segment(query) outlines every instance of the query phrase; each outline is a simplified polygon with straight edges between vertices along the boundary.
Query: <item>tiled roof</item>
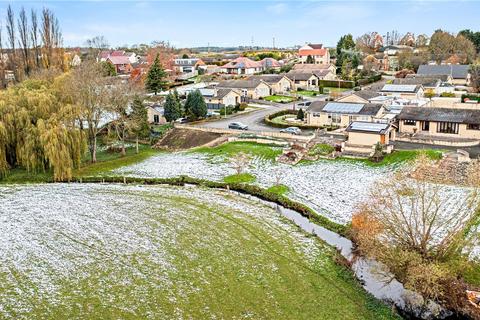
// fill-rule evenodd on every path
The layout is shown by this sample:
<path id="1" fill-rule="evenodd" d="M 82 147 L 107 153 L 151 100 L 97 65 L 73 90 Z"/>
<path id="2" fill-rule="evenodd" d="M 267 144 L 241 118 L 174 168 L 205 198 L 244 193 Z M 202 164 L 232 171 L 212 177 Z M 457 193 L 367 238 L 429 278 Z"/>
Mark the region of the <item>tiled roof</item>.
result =
<path id="1" fill-rule="evenodd" d="M 230 62 L 223 66 L 223 68 L 231 69 L 235 69 L 242 68 L 240 69 L 253 68 L 260 68 L 263 66 L 258 62 L 257 62 L 245 57 L 239 57 L 234 60 Z"/>
<path id="2" fill-rule="evenodd" d="M 110 56 L 108 59 L 111 63 L 115 65 L 126 64 L 130 64 L 130 61 L 128 57 L 126 56 Z"/>
<path id="3" fill-rule="evenodd" d="M 407 78 L 397 78 L 393 80 L 393 84 L 404 85 L 422 85 L 425 87 L 436 87 L 440 84 L 441 80 L 435 77 L 409 77 Z"/>
<path id="4" fill-rule="evenodd" d="M 125 51 L 119 50 L 114 50 L 116 51 L 112 51 L 110 54 L 110 56 L 125 56 Z"/>
<path id="5" fill-rule="evenodd" d="M 249 80 L 251 79 L 242 79 L 240 80 L 228 80 L 222 81 L 216 86 L 219 88 L 236 88 L 240 89 L 255 88 L 260 84 L 264 82 L 258 79 Z"/>
<path id="6" fill-rule="evenodd" d="M 453 77 L 451 78 L 458 79 L 466 79 L 468 74 L 469 66 L 467 65 L 420 65 L 419 70 L 418 68 L 417 74 L 426 75 L 449 75 Z"/>
<path id="7" fill-rule="evenodd" d="M 296 80 L 305 81 L 309 79 L 313 76 L 318 77 L 313 73 L 310 71 L 300 71 L 294 70 L 287 73 L 286 76 L 288 78 L 291 80 Z"/>
<path id="8" fill-rule="evenodd" d="M 480 110 L 472 109 L 444 108 L 424 107 L 404 107 L 398 117 L 401 120 L 429 121 L 462 123 L 469 124 L 480 124 Z"/>
<path id="9" fill-rule="evenodd" d="M 265 68 L 277 68 L 281 67 L 281 65 L 276 59 L 270 58 L 265 58 L 259 62 Z"/>
<path id="10" fill-rule="evenodd" d="M 307 45 L 313 49 L 322 49 L 323 47 L 323 45 L 321 44 L 310 44 L 310 43 Z"/>
<path id="11" fill-rule="evenodd" d="M 369 100 L 375 97 L 379 96 L 379 95 L 376 91 L 368 90 L 361 90 L 359 91 L 354 91 L 353 94 L 363 99 L 368 101 Z"/>
<path id="12" fill-rule="evenodd" d="M 220 99 L 224 98 L 227 95 L 232 91 L 240 95 L 241 94 L 237 91 L 232 89 L 226 88 L 221 88 L 217 90 L 216 97 Z"/>
<path id="13" fill-rule="evenodd" d="M 385 84 L 380 91 L 385 92 L 406 93 L 416 93 L 421 87 L 421 85 L 409 84 Z"/>
<path id="14" fill-rule="evenodd" d="M 293 70 L 310 70 L 308 71 L 322 70 L 330 68 L 332 66 L 329 64 L 304 64 L 298 63 L 300 64 L 295 64 L 292 69 Z"/>
<path id="15" fill-rule="evenodd" d="M 313 56 L 323 56 L 326 54 L 327 50 L 328 49 L 323 48 L 321 49 L 315 49 L 309 50 L 307 49 L 299 50 L 299 55 L 302 56 L 306 56 L 310 55 Z"/>
<path id="16" fill-rule="evenodd" d="M 251 76 L 247 79 L 252 80 L 261 80 L 269 84 L 273 84 L 278 82 L 283 78 L 285 77 L 285 74 L 267 74 L 263 75 L 257 75 Z"/>

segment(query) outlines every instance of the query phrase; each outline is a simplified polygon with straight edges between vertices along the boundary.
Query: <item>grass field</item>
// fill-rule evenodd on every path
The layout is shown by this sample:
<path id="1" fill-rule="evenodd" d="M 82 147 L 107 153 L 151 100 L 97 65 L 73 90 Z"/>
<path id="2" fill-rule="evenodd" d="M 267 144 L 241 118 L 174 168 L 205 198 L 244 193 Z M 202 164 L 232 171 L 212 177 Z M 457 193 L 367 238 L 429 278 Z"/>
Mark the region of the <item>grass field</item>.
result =
<path id="1" fill-rule="evenodd" d="M 425 152 L 429 158 L 434 159 L 441 159 L 442 155 L 442 151 L 438 150 L 433 150 L 403 150 L 395 151 L 391 154 L 387 154 L 380 162 L 374 162 L 368 159 L 337 158 L 333 161 L 343 161 L 350 162 L 363 163 L 368 166 L 374 167 L 392 165 L 396 165 L 410 161 L 414 160 L 421 152 Z"/>
<path id="2" fill-rule="evenodd" d="M 243 152 L 253 157 L 257 157 L 262 158 L 266 160 L 276 160 L 274 159 L 282 153 L 282 149 L 278 147 L 273 147 L 269 145 L 264 144 L 260 144 L 252 142 L 229 142 L 212 148 L 208 147 L 198 148 L 191 151 L 193 152 L 200 153 L 209 155 L 213 157 L 229 158 L 240 152 Z"/>
<path id="3" fill-rule="evenodd" d="M 296 100 L 295 97 L 279 95 L 271 95 L 273 96 L 268 96 L 264 98 L 264 100 L 269 101 L 280 103 L 288 103 L 292 102 Z"/>
<path id="4" fill-rule="evenodd" d="M 49 185 L 0 186 L 0 207 L 6 210 L 0 222 L 0 319 L 305 319 L 394 319 L 389 308 L 370 297 L 353 279 L 350 271 L 336 264 L 336 252 L 316 238 L 304 233 L 280 216 L 271 208 L 224 191 L 213 191 L 205 189 L 143 186 L 57 184 Z"/>

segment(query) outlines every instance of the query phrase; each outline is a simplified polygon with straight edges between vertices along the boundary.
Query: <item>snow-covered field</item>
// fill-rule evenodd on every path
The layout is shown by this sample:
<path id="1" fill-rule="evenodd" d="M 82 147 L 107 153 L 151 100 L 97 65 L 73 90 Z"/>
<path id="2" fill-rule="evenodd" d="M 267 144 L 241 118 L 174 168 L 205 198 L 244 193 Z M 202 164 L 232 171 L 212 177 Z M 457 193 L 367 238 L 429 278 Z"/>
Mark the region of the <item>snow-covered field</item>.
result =
<path id="1" fill-rule="evenodd" d="M 25 186 L 0 186 L 0 318 L 29 318 L 57 308 L 75 314 L 75 308 L 81 308 L 82 299 L 93 301 L 100 295 L 102 303 L 119 304 L 128 311 L 140 312 L 143 298 L 149 297 L 147 290 L 161 290 L 166 304 L 182 297 L 182 290 L 195 290 L 195 284 L 184 282 L 181 270 L 189 260 L 194 262 L 187 270 L 197 279 L 208 282 L 214 267 L 198 262 L 208 257 L 212 245 L 220 256 L 214 259 L 228 259 L 220 252 L 234 248 L 239 255 L 244 253 L 252 257 L 256 268 L 262 268 L 262 249 L 252 254 L 252 249 L 246 246 L 243 241 L 250 241 L 258 247 L 257 237 L 261 237 L 271 245 L 278 241 L 285 255 L 291 251 L 306 261 L 317 258 L 326 248 L 313 238 L 305 235 L 279 215 L 275 210 L 260 203 L 224 191 L 195 188 L 179 188 L 164 186 L 133 186 L 90 184 L 48 184 Z M 271 272 L 277 267 L 273 263 L 265 268 Z M 162 318 L 162 314 L 156 309 L 156 318 Z M 232 261 L 225 261 L 226 266 L 231 266 Z M 244 232 L 245 228 L 256 233 Z M 160 311 L 164 307 L 158 301 Z"/>
<path id="2" fill-rule="evenodd" d="M 257 177 L 257 183 L 265 187 L 275 185 L 278 176 L 281 183 L 287 185 L 290 189 L 289 197 L 300 201 L 318 212 L 339 223 L 345 223 L 349 222 L 353 211 L 358 204 L 366 199 L 370 188 L 374 182 L 389 173 L 391 169 L 385 168 L 373 168 L 358 164 L 343 162 L 320 161 L 306 165 L 293 166 L 262 161 L 256 158 L 248 171 Z M 127 176 L 168 178 L 183 175 L 217 181 L 224 177 L 236 173 L 229 164 L 221 161 L 212 162 L 208 155 L 187 153 L 170 153 L 152 157 L 141 163 L 117 170 L 113 173 Z"/>

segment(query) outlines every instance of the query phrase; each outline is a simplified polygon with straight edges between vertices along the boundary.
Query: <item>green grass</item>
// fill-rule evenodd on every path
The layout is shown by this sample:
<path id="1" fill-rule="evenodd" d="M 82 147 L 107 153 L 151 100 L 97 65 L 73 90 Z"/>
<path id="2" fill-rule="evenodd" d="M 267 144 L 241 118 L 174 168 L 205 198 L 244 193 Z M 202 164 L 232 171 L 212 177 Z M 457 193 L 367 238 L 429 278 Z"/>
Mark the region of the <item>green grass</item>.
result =
<path id="1" fill-rule="evenodd" d="M 230 142 L 214 147 L 207 147 L 197 148 L 189 152 L 201 153 L 209 155 L 213 157 L 217 157 L 225 159 L 228 159 L 234 156 L 240 152 L 246 153 L 253 157 L 258 157 L 262 158 L 266 160 L 275 160 L 275 158 L 281 154 L 282 150 L 281 148 L 270 145 L 251 142 Z"/>
<path id="2" fill-rule="evenodd" d="M 310 156 L 323 155 L 327 155 L 333 152 L 336 149 L 332 146 L 327 144 L 316 144 L 315 146 L 310 149 L 308 153 Z"/>
<path id="3" fill-rule="evenodd" d="M 1 318 L 36 319 L 183 319 L 360 319 L 398 319 L 389 308 L 367 294 L 348 269 L 337 264 L 338 253 L 320 240 L 300 231 L 281 218 L 269 207 L 226 193 L 206 191 L 200 197 L 188 193 L 174 194 L 175 188 L 133 189 L 116 190 L 107 186 L 95 192 L 75 190 L 90 205 L 95 204 L 101 209 L 98 213 L 77 217 L 74 209 L 66 216 L 86 221 L 99 228 L 88 234 L 66 221 L 62 229 L 43 223 L 34 226 L 39 235 L 47 235 L 37 256 L 25 256 L 31 263 L 31 270 L 17 269 L 15 263 L 3 261 L 5 272 L 0 273 Z M 29 276 L 32 269 L 55 284 L 47 289 L 53 296 L 46 295 Z M 75 266 L 75 272 L 55 273 L 56 260 L 66 261 Z M 42 202 L 55 206 L 61 196 L 44 193 Z M 49 214 L 37 217 L 48 220 Z M 128 203 L 135 211 L 124 207 Z M 127 242 L 123 231 L 128 232 Z M 204 201 L 207 195 L 212 201 Z M 241 209 L 248 208 L 248 214 Z"/>
<path id="4" fill-rule="evenodd" d="M 298 91 L 294 91 L 294 93 L 296 93 L 298 95 L 310 97 L 312 97 L 320 94 L 319 91 L 304 90 L 300 90 Z"/>
<path id="5" fill-rule="evenodd" d="M 295 99 L 295 98 L 290 96 L 276 95 L 272 95 L 270 96 L 264 97 L 264 100 L 269 101 L 280 103 L 289 103 L 294 101 Z"/>
<path id="6" fill-rule="evenodd" d="M 121 157 L 120 153 L 112 152 L 108 152 L 104 150 L 97 152 L 97 163 L 90 163 L 90 155 L 87 151 L 83 158 L 81 167 L 73 170 L 73 175 L 77 177 L 96 175 L 102 175 L 106 174 L 111 170 L 117 169 L 121 167 L 135 164 L 161 152 L 161 151 L 152 148 L 148 145 L 139 144 L 139 154 L 135 154 L 135 148 L 126 148 L 126 157 Z M 45 172 L 29 172 L 23 168 L 14 168 L 8 172 L 7 176 L 0 178 L 0 184 L 7 184 L 38 183 L 48 182 L 53 180 L 53 173 L 50 169 Z"/>
<path id="7" fill-rule="evenodd" d="M 272 193 L 279 195 L 283 195 L 289 191 L 290 189 L 288 186 L 281 184 L 277 185 L 275 185 L 268 188 L 266 191 Z"/>
<path id="8" fill-rule="evenodd" d="M 349 90 L 353 90 L 351 89 L 344 88 L 332 87 L 324 87 L 324 90 L 326 89 L 330 92 L 337 92 L 339 93 L 344 92 Z M 323 91 L 326 92 L 327 92 L 327 91 Z"/>
<path id="9" fill-rule="evenodd" d="M 254 175 L 247 173 L 241 173 L 239 174 L 235 174 L 228 176 L 224 177 L 223 181 L 227 183 L 251 183 L 255 182 L 256 178 Z"/>
<path id="10" fill-rule="evenodd" d="M 374 167 L 393 165 L 399 164 L 414 160 L 421 152 L 425 152 L 429 158 L 434 159 L 441 159 L 442 155 L 442 151 L 438 150 L 430 150 L 403 150 L 395 151 L 385 156 L 382 161 L 378 162 L 374 162 L 369 159 L 360 159 L 341 157 L 334 160 L 335 161 L 340 161 L 358 163 L 362 163 L 369 166 Z"/>

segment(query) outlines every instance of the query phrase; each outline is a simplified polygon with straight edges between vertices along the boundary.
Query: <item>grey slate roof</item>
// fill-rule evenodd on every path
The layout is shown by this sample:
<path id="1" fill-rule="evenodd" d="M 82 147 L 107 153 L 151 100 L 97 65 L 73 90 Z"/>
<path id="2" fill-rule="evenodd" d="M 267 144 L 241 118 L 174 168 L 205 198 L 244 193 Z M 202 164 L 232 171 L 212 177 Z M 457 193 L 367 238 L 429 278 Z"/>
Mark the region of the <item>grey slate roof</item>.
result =
<path id="1" fill-rule="evenodd" d="M 407 74 L 405 78 L 408 79 L 420 79 L 424 78 L 437 79 L 442 80 L 440 81 L 444 82 L 448 81 L 449 75 L 438 75 L 420 74 Z"/>
<path id="2" fill-rule="evenodd" d="M 361 132 L 366 133 L 383 134 L 387 133 L 390 126 L 388 123 L 377 123 L 358 121 L 353 121 L 346 129 L 347 132 Z"/>
<path id="3" fill-rule="evenodd" d="M 421 85 L 407 84 L 386 84 L 382 87 L 381 92 L 386 92 L 405 93 L 416 93 L 421 87 Z"/>
<path id="4" fill-rule="evenodd" d="M 470 124 L 480 124 L 480 110 L 470 109 L 446 108 L 422 107 L 404 107 L 398 117 L 398 119 L 403 120 L 429 121 L 444 122 L 450 122 Z"/>
<path id="5" fill-rule="evenodd" d="M 261 83 L 264 82 L 259 79 L 241 79 L 239 80 L 228 80 L 222 81 L 216 86 L 219 88 L 236 88 L 240 89 L 255 88 Z"/>
<path id="6" fill-rule="evenodd" d="M 216 97 L 220 99 L 224 98 L 226 95 L 232 91 L 236 92 L 237 91 L 232 89 L 226 88 L 221 88 L 217 90 Z"/>
<path id="7" fill-rule="evenodd" d="M 296 80 L 305 81 L 311 78 L 312 76 L 313 75 L 317 77 L 319 77 L 310 71 L 291 71 L 286 74 L 286 76 L 291 80 Z"/>
<path id="8" fill-rule="evenodd" d="M 308 112 L 326 112 L 330 113 L 351 114 L 364 115 L 375 116 L 379 112 L 382 107 L 382 104 L 364 103 L 333 102 L 333 101 L 313 101 L 310 105 L 306 110 Z"/>
<path id="9" fill-rule="evenodd" d="M 379 96 L 379 95 L 376 91 L 370 90 L 361 90 L 359 91 L 354 91 L 353 94 L 363 99 L 368 101 L 369 100 L 375 97 Z"/>
<path id="10" fill-rule="evenodd" d="M 418 68 L 417 74 L 424 75 L 451 75 L 455 79 L 466 79 L 468 74 L 469 66 L 467 65 L 420 65 L 419 70 Z"/>
<path id="11" fill-rule="evenodd" d="M 436 87 L 440 85 L 441 80 L 437 78 L 433 77 L 417 77 L 413 78 L 397 78 L 393 80 L 393 84 L 406 85 L 422 85 L 425 87 Z"/>
<path id="12" fill-rule="evenodd" d="M 247 79 L 250 80 L 262 80 L 267 83 L 269 84 L 273 84 L 278 82 L 286 75 L 284 74 L 267 74 L 263 75 L 257 75 L 251 76 Z"/>

